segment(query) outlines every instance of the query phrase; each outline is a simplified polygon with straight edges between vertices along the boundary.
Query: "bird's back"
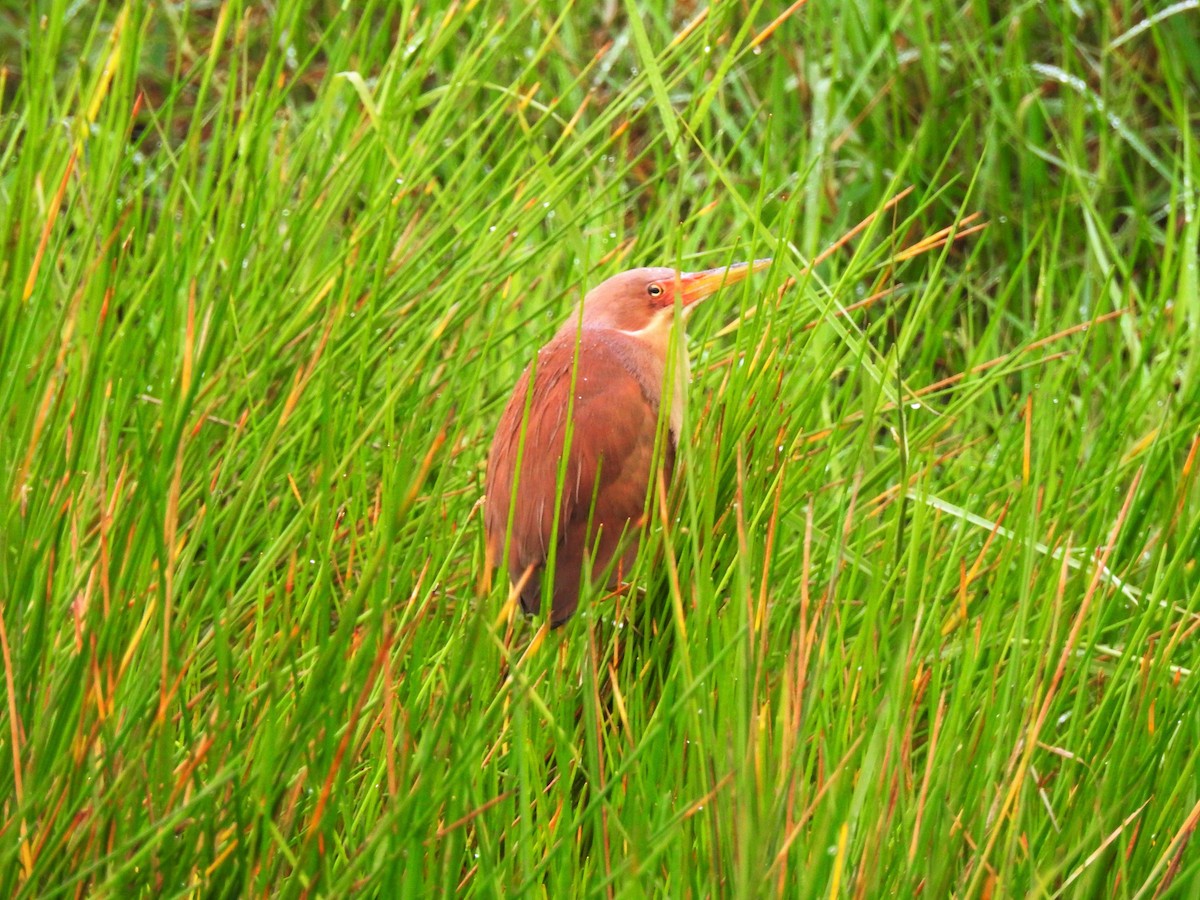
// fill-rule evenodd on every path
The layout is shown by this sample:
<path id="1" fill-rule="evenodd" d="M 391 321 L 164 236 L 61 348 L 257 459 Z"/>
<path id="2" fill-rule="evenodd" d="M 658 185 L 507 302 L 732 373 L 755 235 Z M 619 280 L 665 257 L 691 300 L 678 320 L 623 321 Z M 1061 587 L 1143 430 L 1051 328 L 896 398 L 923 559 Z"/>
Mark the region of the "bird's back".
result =
<path id="1" fill-rule="evenodd" d="M 551 624 L 559 625 L 574 613 L 589 554 L 593 578 L 601 578 L 619 552 L 621 556 L 608 578 L 610 583 L 633 564 L 637 529 L 653 474 L 664 364 L 643 345 L 618 330 L 566 327 L 539 352 L 536 362 L 522 375 L 500 420 L 488 462 L 484 520 L 490 557 L 497 562 L 502 558 L 512 509 L 508 572 L 515 583 L 530 570 L 520 600 L 527 613 L 541 608 L 543 573 L 555 551 Z M 674 438 L 666 429 L 660 442 L 668 478 L 674 455 Z M 559 496 L 558 487 L 570 408 L 574 424 Z M 556 507 L 560 513 L 556 531 L 554 519 Z M 579 363 L 575 368 L 577 334 Z"/>

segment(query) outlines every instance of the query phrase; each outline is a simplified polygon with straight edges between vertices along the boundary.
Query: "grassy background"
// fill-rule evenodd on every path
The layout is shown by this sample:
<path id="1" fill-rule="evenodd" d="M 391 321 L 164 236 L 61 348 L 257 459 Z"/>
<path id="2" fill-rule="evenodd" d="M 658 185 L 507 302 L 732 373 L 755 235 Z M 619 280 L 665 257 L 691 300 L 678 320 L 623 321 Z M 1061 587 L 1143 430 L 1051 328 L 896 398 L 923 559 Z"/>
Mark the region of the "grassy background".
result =
<path id="1" fill-rule="evenodd" d="M 744 0 L 637 10 L 634 3 L 306 3 L 48 3 L 0 13 L 0 593 L 5 701 L 0 709 L 0 892 L 7 896 L 387 893 L 873 896 L 1195 896 L 1200 889 L 1200 693 L 1200 459 L 1200 147 L 1200 15 L 1191 3 L 811 2 L 799 9 Z M 588 285 L 627 266 L 669 262 L 696 269 L 771 254 L 777 266 L 709 302 L 690 328 L 693 380 L 673 509 L 657 509 L 635 576 L 644 593 L 588 603 L 570 625 L 538 640 L 535 623 L 501 617 L 506 585 L 485 588 L 479 499 L 490 433 L 517 374 Z"/>

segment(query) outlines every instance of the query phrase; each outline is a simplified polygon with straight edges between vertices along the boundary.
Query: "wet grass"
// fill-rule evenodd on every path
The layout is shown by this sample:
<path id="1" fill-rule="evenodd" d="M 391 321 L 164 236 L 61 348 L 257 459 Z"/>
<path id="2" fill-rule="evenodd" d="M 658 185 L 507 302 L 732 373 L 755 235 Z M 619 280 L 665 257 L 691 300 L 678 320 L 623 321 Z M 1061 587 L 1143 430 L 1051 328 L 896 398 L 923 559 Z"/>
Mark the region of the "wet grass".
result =
<path id="1" fill-rule="evenodd" d="M 274 4 L 46 4 L 41 19 L 0 12 L 0 594 L 5 697 L 0 716 L 0 890 L 8 896 L 171 894 L 595 895 L 1193 896 L 1198 889 L 1200 588 L 1199 16 L 1192 4 L 736 3 L 637 12 L 635 4 Z M 569 625 L 552 633 L 505 613 L 506 584 L 486 585 L 479 499 L 490 433 L 517 375 L 585 288 L 622 267 L 675 262 L 695 269 L 768 255 L 775 266 L 707 303 L 689 330 L 693 375 L 679 478 L 646 535 L 631 594 L 587 600 Z"/>

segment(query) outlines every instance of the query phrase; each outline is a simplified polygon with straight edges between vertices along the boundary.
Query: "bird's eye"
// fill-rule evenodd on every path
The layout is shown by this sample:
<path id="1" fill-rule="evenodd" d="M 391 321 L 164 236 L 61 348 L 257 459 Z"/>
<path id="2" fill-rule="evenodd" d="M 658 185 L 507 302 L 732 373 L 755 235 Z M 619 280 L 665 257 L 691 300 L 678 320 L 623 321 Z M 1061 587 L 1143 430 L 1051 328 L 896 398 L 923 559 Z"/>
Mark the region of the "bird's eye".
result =
<path id="1" fill-rule="evenodd" d="M 647 287 L 648 294 L 652 297 L 658 297 L 662 295 L 663 289 L 658 283 L 652 283 Z"/>

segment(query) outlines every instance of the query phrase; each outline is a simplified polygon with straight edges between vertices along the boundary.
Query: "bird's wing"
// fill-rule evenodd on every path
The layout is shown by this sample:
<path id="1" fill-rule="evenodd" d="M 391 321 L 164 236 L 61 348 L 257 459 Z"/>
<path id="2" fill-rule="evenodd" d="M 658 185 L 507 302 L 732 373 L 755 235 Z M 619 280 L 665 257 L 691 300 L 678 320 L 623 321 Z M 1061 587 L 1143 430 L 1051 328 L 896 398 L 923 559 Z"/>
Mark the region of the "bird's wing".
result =
<path id="1" fill-rule="evenodd" d="M 575 380 L 573 418 L 575 423 L 564 475 L 557 542 L 553 532 L 555 503 L 567 418 L 576 345 L 573 333 L 550 342 L 539 354 L 517 487 L 518 499 L 513 513 L 510 573 L 516 581 L 530 565 L 535 571 L 528 585 L 540 596 L 540 573 L 552 547 L 557 543 L 554 610 L 556 620 L 570 614 L 560 612 L 560 603 L 569 602 L 573 611 L 584 552 L 595 539 L 597 526 L 603 526 L 594 563 L 606 566 L 628 522 L 640 519 L 652 473 L 659 400 L 631 371 L 628 357 L 612 335 L 584 332 L 579 342 L 580 370 Z M 485 520 L 491 557 L 498 562 L 503 550 L 530 377 L 528 369 L 519 381 L 499 424 L 489 464 Z"/>

